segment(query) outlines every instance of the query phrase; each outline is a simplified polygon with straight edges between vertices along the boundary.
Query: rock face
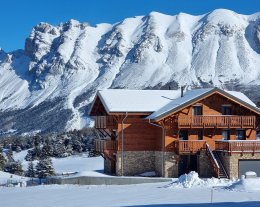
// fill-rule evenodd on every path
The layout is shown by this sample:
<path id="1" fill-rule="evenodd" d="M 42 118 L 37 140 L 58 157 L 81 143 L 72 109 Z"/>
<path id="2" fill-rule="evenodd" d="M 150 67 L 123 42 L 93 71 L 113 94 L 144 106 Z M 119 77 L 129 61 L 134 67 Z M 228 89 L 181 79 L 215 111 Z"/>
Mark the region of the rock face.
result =
<path id="1" fill-rule="evenodd" d="M 55 26 L 45 23 L 41 23 L 34 27 L 30 35 L 26 40 L 24 50 L 19 50 L 9 53 L 0 50 L 0 128 L 2 132 L 25 133 L 39 131 L 43 133 L 57 131 L 76 129 L 86 126 L 89 122 L 86 112 L 97 90 L 107 88 L 128 88 L 132 89 L 161 88 L 176 88 L 180 85 L 187 85 L 199 87 L 212 86 L 230 87 L 244 91 L 256 101 L 260 96 L 255 89 L 260 87 L 260 13 L 249 15 L 240 15 L 228 10 L 217 10 L 199 17 L 181 13 L 175 16 L 170 16 L 154 12 L 147 15 L 126 19 L 114 25 L 106 24 L 100 24 L 95 27 L 74 20 Z M 255 90 L 255 94 L 249 93 Z"/>

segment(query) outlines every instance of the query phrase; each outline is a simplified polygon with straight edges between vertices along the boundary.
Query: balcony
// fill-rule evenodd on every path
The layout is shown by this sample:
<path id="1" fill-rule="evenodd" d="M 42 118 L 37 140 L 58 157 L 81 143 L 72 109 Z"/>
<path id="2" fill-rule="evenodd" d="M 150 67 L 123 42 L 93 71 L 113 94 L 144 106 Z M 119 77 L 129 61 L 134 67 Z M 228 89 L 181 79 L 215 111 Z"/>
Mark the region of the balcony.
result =
<path id="1" fill-rule="evenodd" d="M 231 128 L 255 128 L 256 121 L 256 117 L 254 116 L 240 116 L 220 115 L 215 115 L 217 116 L 212 115 L 206 116 L 208 115 L 202 116 L 204 115 L 200 116 L 186 116 L 176 117 L 175 122 L 178 126 L 180 128 Z"/>
<path id="2" fill-rule="evenodd" d="M 102 153 L 103 153 L 107 150 L 110 151 L 117 150 L 117 141 L 115 140 L 106 140 L 96 139 L 94 142 L 94 147 L 95 151 Z"/>
<path id="3" fill-rule="evenodd" d="M 115 122 L 114 117 L 110 116 L 95 116 L 95 128 L 98 129 L 115 129 L 116 127 L 116 120 Z"/>
<path id="4" fill-rule="evenodd" d="M 188 140 L 182 141 L 184 140 L 178 140 L 180 141 L 176 141 L 175 144 L 176 153 L 179 154 L 195 154 L 201 150 L 206 148 L 206 141 L 202 140 Z"/>
<path id="5" fill-rule="evenodd" d="M 260 141 L 254 140 L 245 140 L 241 141 L 233 140 L 229 140 L 225 141 L 216 141 L 215 146 L 215 150 L 227 152 L 231 154 L 234 153 L 244 153 L 242 152 L 249 153 L 260 153 Z"/>

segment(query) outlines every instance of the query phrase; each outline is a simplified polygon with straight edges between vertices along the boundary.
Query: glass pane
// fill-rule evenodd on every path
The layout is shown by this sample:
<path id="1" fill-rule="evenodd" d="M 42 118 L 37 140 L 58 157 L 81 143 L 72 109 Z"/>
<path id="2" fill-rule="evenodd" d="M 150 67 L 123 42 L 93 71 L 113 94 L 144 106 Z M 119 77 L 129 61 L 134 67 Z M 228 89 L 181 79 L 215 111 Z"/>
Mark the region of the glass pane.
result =
<path id="1" fill-rule="evenodd" d="M 193 115 L 202 115 L 202 106 L 193 106 Z"/>
<path id="2" fill-rule="evenodd" d="M 229 140 L 230 133 L 229 130 L 223 130 L 222 133 L 222 139 L 225 140 Z"/>
<path id="3" fill-rule="evenodd" d="M 231 106 L 222 106 L 222 114 L 225 115 L 231 115 L 232 114 L 231 110 Z"/>
<path id="4" fill-rule="evenodd" d="M 179 135 L 179 139 L 182 140 L 188 140 L 188 131 L 186 130 L 180 130 Z"/>
<path id="5" fill-rule="evenodd" d="M 202 131 L 198 131 L 198 140 L 203 140 L 203 132 Z"/>
<path id="6" fill-rule="evenodd" d="M 245 130 L 236 130 L 236 139 L 239 140 L 245 140 Z"/>

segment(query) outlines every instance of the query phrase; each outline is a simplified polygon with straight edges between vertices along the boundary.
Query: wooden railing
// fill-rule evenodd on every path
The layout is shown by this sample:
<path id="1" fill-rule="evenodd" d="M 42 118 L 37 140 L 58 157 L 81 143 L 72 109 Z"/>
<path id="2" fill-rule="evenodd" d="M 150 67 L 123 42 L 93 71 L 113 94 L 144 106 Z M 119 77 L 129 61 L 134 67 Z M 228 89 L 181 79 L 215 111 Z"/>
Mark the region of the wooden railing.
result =
<path id="1" fill-rule="evenodd" d="M 205 147 L 206 141 L 200 140 L 193 140 L 195 141 L 187 140 L 178 140 L 180 141 L 176 141 L 176 143 L 175 148 L 178 154 L 187 154 L 192 153 L 190 154 L 196 153 L 201 150 L 206 148 Z"/>
<path id="2" fill-rule="evenodd" d="M 220 166 L 219 166 L 217 161 L 214 155 L 213 154 L 212 150 L 211 150 L 209 145 L 207 143 L 206 145 L 206 152 L 208 156 L 210 162 L 213 168 L 213 171 L 216 177 L 219 178 L 220 176 Z"/>
<path id="3" fill-rule="evenodd" d="M 239 116 L 219 115 L 221 116 L 215 115 L 217 116 L 211 115 L 207 115 L 205 116 L 182 116 L 176 117 L 175 122 L 178 126 L 180 128 L 203 128 L 201 127 L 208 128 L 216 127 L 221 128 L 255 128 L 256 122 L 256 117 L 254 116 Z"/>
<path id="4" fill-rule="evenodd" d="M 106 140 L 96 139 L 94 142 L 94 147 L 95 151 L 102 153 L 104 153 L 105 150 L 117 150 L 117 141 L 113 140 Z"/>
<path id="5" fill-rule="evenodd" d="M 116 127 L 116 123 L 113 117 L 111 116 L 96 116 L 95 119 L 95 128 L 98 129 L 114 128 Z"/>
<path id="6" fill-rule="evenodd" d="M 260 141 L 253 140 L 251 141 L 247 140 L 249 141 L 244 140 L 240 141 L 235 140 L 231 140 L 229 141 L 216 141 L 215 145 L 216 149 L 216 150 L 221 151 L 225 151 L 231 153 L 237 153 L 249 152 L 253 153 L 257 152 L 260 153 Z"/>

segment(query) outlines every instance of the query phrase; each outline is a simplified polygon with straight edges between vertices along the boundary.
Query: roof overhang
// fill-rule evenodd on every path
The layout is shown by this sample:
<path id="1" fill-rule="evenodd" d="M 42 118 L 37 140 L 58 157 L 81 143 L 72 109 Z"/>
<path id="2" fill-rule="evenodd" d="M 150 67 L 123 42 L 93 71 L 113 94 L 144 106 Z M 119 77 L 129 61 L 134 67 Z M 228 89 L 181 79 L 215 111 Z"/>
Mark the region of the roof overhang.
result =
<path id="1" fill-rule="evenodd" d="M 165 112 L 158 116 L 149 120 L 153 121 L 157 121 L 156 122 L 160 121 L 165 118 L 171 114 L 175 113 L 185 108 L 190 105 L 195 104 L 193 103 L 204 99 L 216 93 L 221 95 L 243 106 L 249 110 L 254 112 L 259 115 L 260 115 L 260 109 L 251 105 L 244 101 L 218 88 L 213 88 L 213 89 L 203 94 L 180 105 L 176 107 L 171 110 Z M 148 117 L 147 117 L 148 119 L 150 118 Z"/>
<path id="2" fill-rule="evenodd" d="M 154 112 L 155 111 L 117 111 L 109 110 L 109 109 L 105 101 L 102 97 L 99 91 L 97 91 L 97 92 L 94 99 L 88 112 L 88 115 L 91 116 L 92 116 L 91 113 L 97 99 L 98 97 L 104 107 L 107 114 L 110 115 L 125 115 L 127 113 L 133 115 L 142 115 L 147 116 Z"/>

